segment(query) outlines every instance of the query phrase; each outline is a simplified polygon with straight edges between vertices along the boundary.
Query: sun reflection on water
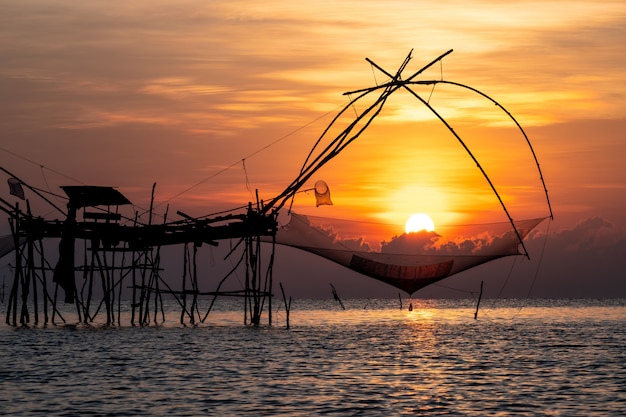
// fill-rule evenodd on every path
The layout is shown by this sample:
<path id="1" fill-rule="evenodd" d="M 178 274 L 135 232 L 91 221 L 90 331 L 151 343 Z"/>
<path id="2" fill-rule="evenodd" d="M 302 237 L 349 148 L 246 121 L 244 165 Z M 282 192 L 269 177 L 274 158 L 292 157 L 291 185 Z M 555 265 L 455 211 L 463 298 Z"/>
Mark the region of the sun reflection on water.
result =
<path id="1" fill-rule="evenodd" d="M 5 384 L 0 396 L 4 415 L 45 416 L 53 414 L 92 415 L 235 415 L 264 413 L 274 415 L 468 415 L 556 415 L 623 416 L 624 346 L 626 342 L 626 302 L 594 303 L 535 300 L 520 309 L 520 300 L 499 301 L 499 308 L 487 299 L 478 320 L 474 320 L 474 300 L 410 300 L 414 310 L 401 309 L 397 300 L 344 300 L 345 311 L 333 300 L 295 300 L 289 330 L 284 329 L 284 315 L 276 314 L 274 327 L 243 327 L 239 309 L 219 308 L 209 324 L 183 327 L 173 309 L 167 314 L 167 325 L 136 328 L 85 327 L 13 328 L 0 326 L 0 358 L 11 358 L 0 367 L 0 376 Z"/>

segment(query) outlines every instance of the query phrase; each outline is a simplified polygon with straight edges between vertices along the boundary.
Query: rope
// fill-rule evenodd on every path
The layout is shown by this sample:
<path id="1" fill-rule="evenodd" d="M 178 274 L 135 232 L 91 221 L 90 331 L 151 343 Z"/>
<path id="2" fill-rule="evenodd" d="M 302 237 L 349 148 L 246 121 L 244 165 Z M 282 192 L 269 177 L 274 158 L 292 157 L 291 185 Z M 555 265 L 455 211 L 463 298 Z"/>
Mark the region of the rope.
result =
<path id="1" fill-rule="evenodd" d="M 500 299 L 505 287 L 506 287 L 512 275 L 514 269 L 517 262 L 517 257 L 514 257 L 510 267 L 507 275 L 496 297 L 494 301 L 498 301 Z"/>
<path id="2" fill-rule="evenodd" d="M 430 93 L 427 100 L 425 101 L 428 103 L 430 103 L 430 100 L 434 92 L 435 88 L 436 83 L 435 85 L 434 83 L 431 89 Z"/>
<path id="3" fill-rule="evenodd" d="M 280 142 L 292 136 L 298 132 L 322 119 L 328 115 L 337 111 L 337 109 L 343 106 L 339 106 L 334 109 L 327 112 L 307 123 L 280 137 L 257 150 L 247 155 L 243 158 L 210 175 L 207 177 L 176 194 L 162 202 L 154 206 L 156 208 L 175 199 L 214 178 L 220 175 L 239 164 L 241 160 L 248 159 L 266 150 Z"/>
<path id="4" fill-rule="evenodd" d="M 517 310 L 508 320 L 514 320 L 522 311 L 527 305 L 527 303 L 535 286 L 544 257 L 548 239 L 551 223 L 549 221 L 546 231 L 539 257 L 539 259 L 532 279 L 531 284 L 525 296 L 522 300 L 521 304 Z M 507 278 L 494 302 L 494 303 L 499 300 L 503 290 L 512 272 L 515 263 L 514 259 L 511 269 Z M 491 321 L 494 321 L 490 317 L 486 314 L 487 318 Z M 481 312 L 485 313 L 485 309 L 481 307 Z"/>
<path id="5" fill-rule="evenodd" d="M 251 188 L 249 180 L 245 162 L 245 158 L 243 158 L 242 161 L 242 165 L 245 177 L 245 181 L 246 189 L 251 192 Z"/>
<path id="6" fill-rule="evenodd" d="M 544 256 L 551 224 L 551 222 L 549 222 L 547 227 L 546 229 L 546 233 L 543 244 L 539 259 L 531 285 L 526 296 L 526 300 L 529 298 L 532 291 L 537 280 L 539 273 L 540 268 L 543 261 Z"/>
<path id="7" fill-rule="evenodd" d="M 370 65 L 372 72 L 375 83 L 375 85 L 379 85 L 376 77 L 376 73 L 375 70 L 374 65 L 370 64 Z"/>
<path id="8" fill-rule="evenodd" d="M 440 79 L 443 80 L 443 60 L 441 60 L 440 63 Z"/>
<path id="9" fill-rule="evenodd" d="M 0 151 L 3 151 L 11 155 L 30 163 L 46 169 L 60 176 L 65 178 L 83 185 L 87 185 L 86 184 L 78 180 L 53 169 L 47 167 L 35 161 L 30 159 L 11 151 L 7 150 L 6 148 L 0 147 Z"/>
<path id="10" fill-rule="evenodd" d="M 444 285 L 439 283 L 433 283 L 431 285 L 446 289 L 464 293 L 474 295 L 474 293 L 473 291 L 465 290 L 458 288 L 453 287 Z"/>
<path id="11" fill-rule="evenodd" d="M 431 99 L 435 89 L 436 83 L 434 83 L 432 87 L 429 95 L 427 100 L 425 101 L 428 103 L 430 103 L 430 99 Z M 439 61 L 440 65 L 440 79 L 443 80 L 443 60 Z"/>
<path id="12" fill-rule="evenodd" d="M 352 97 L 349 93 L 348 95 L 348 99 L 354 112 L 356 117 L 360 116 L 359 115 L 355 105 L 354 104 L 353 99 L 352 101 Z"/>
<path id="13" fill-rule="evenodd" d="M 44 170 L 44 166 L 42 165 L 40 165 L 40 171 L 43 178 L 45 184 L 49 192 L 52 193 L 52 191 L 50 186 L 47 180 Z"/>

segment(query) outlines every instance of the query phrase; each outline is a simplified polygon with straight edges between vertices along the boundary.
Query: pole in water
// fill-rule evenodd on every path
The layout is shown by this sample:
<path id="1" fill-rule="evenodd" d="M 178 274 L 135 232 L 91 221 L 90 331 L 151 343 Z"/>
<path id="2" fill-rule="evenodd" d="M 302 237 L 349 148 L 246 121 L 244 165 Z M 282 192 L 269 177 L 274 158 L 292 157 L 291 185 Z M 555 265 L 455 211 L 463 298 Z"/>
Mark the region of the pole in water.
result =
<path id="1" fill-rule="evenodd" d="M 287 301 L 283 287 L 282 283 L 279 283 L 282 294 L 286 312 L 286 328 L 289 329 L 289 316 L 292 298 L 290 296 L 288 303 Z"/>
<path id="2" fill-rule="evenodd" d="M 476 309 L 474 317 L 475 321 L 477 318 L 478 312 L 481 299 L 483 292 L 483 281 L 481 281 L 480 291 L 478 300 L 477 302 Z"/>
<path id="3" fill-rule="evenodd" d="M 331 282 L 330 285 L 331 286 L 334 299 L 336 301 L 340 304 L 343 310 L 345 310 L 345 307 L 343 303 L 339 297 L 337 293 L 335 288 Z"/>

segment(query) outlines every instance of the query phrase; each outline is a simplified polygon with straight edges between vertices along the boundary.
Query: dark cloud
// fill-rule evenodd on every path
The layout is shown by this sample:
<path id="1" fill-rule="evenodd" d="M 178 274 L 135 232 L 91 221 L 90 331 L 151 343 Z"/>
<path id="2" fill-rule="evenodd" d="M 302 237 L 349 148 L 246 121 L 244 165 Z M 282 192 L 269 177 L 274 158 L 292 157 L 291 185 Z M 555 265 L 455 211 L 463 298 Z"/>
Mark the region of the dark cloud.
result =
<path id="1" fill-rule="evenodd" d="M 549 232 L 550 223 L 531 234 L 526 241 L 530 256 L 530 260 L 523 257 L 505 258 L 462 273 L 443 282 L 442 285 L 467 291 L 475 291 L 483 280 L 486 284 L 486 293 L 488 297 L 582 298 L 605 298 L 626 297 L 626 275 L 623 265 L 623 260 L 626 256 L 626 230 L 616 226 L 606 219 L 595 217 L 583 220 L 573 227 Z M 422 291 L 418 296 L 429 296 L 443 297 L 450 296 L 451 292 L 445 288 L 439 288 L 435 285 Z M 463 291 L 456 294 L 452 290 L 452 296 L 463 296 Z"/>
<path id="2" fill-rule="evenodd" d="M 404 234 L 394 237 L 388 242 L 383 242 L 381 252 L 385 253 L 400 254 L 419 254 L 449 256 L 462 256 L 483 255 L 506 254 L 513 254 L 517 253 L 518 239 L 513 231 L 509 231 L 499 235 L 482 232 L 483 237 L 463 238 L 455 241 L 443 239 L 435 232 L 423 232 Z"/>
<path id="3" fill-rule="evenodd" d="M 485 282 L 485 298 L 505 297 L 520 298 L 591 298 L 626 297 L 626 273 L 622 263 L 626 256 L 626 231 L 601 218 L 588 218 L 572 228 L 552 232 L 548 230 L 549 224 L 543 225 L 526 239 L 526 244 L 530 253 L 530 260 L 520 256 L 503 258 L 460 273 L 417 292 L 414 297 L 434 297 L 441 298 L 470 297 L 479 290 L 481 280 Z M 396 297 L 399 290 L 334 264 L 320 257 L 299 251 L 279 247 L 276 260 L 278 265 L 276 279 L 284 282 L 294 297 L 331 297 L 327 282 L 332 281 L 343 297 Z M 438 238 L 433 232 L 415 236 L 412 243 L 428 247 Z M 464 244 L 473 251 L 475 244 L 468 241 Z M 406 239 L 396 237 L 396 245 Z"/>
<path id="4" fill-rule="evenodd" d="M 617 227 L 605 219 L 596 217 L 584 220 L 571 229 L 558 231 L 547 236 L 544 253 L 537 251 L 542 257 L 536 288 L 534 292 L 536 296 L 547 297 L 626 297 L 626 271 L 622 262 L 626 257 L 626 231 L 622 228 Z M 538 250 L 545 237 L 537 236 L 532 243 Z"/>

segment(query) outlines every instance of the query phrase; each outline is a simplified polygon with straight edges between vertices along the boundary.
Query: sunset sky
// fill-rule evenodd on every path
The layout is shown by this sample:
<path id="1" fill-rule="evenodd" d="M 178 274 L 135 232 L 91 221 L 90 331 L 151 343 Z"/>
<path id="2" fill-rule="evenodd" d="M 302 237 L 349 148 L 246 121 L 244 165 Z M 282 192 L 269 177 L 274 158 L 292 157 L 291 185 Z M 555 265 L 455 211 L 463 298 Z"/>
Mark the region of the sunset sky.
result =
<path id="1" fill-rule="evenodd" d="M 626 295 L 626 273 L 621 263 L 626 255 L 626 17 L 625 1 L 362 1 L 135 1 L 131 2 L 39 0 L 2 1 L 0 17 L 0 165 L 34 186 L 59 192 L 59 185 L 114 185 L 138 207 L 148 207 L 153 182 L 158 210 L 180 210 L 198 216 L 247 203 L 256 197 L 271 199 L 296 176 L 308 152 L 333 116 L 349 101 L 342 93 L 383 83 L 388 79 L 365 60 L 366 56 L 393 74 L 412 49 L 412 58 L 403 75 L 407 77 L 449 49 L 455 50 L 419 79 L 454 81 L 474 87 L 494 98 L 515 116 L 530 138 L 541 165 L 555 217 L 550 229 L 541 296 Z M 504 220 L 502 211 L 476 166 L 448 130 L 418 100 L 399 90 L 367 133 L 314 177 L 329 183 L 334 205 L 316 208 L 312 195 L 298 195 L 294 208 L 309 214 L 344 218 L 353 216 L 400 226 L 399 234 L 411 212 L 427 212 L 437 224 L 481 223 Z M 466 90 L 442 85 L 414 89 L 441 113 L 478 156 L 516 219 L 548 215 L 537 170 L 524 139 L 513 123 L 489 101 Z M 610 289 L 600 292 L 589 280 Z"/>

